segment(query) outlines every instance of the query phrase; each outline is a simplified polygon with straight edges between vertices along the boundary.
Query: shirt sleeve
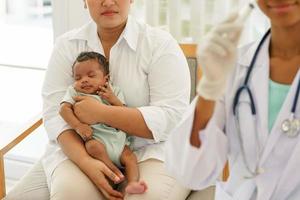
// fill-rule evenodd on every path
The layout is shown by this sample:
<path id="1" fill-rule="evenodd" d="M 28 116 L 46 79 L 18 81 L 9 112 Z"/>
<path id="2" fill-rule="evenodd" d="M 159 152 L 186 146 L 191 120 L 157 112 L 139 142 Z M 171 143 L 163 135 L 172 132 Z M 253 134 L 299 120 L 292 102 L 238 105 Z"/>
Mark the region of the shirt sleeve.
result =
<path id="1" fill-rule="evenodd" d="M 73 98 L 73 97 L 77 96 L 77 92 L 75 90 L 73 86 L 69 86 L 61 102 L 61 104 L 65 102 L 69 103 L 73 105 L 75 102 Z"/>
<path id="2" fill-rule="evenodd" d="M 138 107 L 148 127 L 152 132 L 155 142 L 165 141 L 171 129 L 178 123 L 181 118 L 183 113 L 189 104 L 191 83 L 188 65 L 185 56 L 174 38 L 170 38 L 163 41 L 159 46 L 155 48 L 152 60 L 148 73 L 148 81 L 150 92 L 150 101 L 149 106 Z"/>
<path id="3" fill-rule="evenodd" d="M 62 37 L 57 40 L 51 55 L 44 81 L 42 90 L 43 104 L 43 115 L 44 125 L 49 138 L 52 141 L 56 141 L 57 137 L 64 131 L 71 128 L 63 119 L 59 114 L 60 103 L 69 85 L 71 85 L 73 81 L 71 68 L 75 57 L 73 59 L 71 49 L 68 49 L 67 42 L 66 38 Z M 73 55 L 75 55 L 74 51 Z"/>

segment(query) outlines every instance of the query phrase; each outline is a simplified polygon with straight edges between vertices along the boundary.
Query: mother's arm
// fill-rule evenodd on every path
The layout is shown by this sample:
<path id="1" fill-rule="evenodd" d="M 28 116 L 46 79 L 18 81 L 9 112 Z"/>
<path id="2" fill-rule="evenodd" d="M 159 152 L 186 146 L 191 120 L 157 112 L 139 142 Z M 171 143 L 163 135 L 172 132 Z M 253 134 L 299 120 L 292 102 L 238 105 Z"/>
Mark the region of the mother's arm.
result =
<path id="1" fill-rule="evenodd" d="M 49 63 L 45 78 L 42 91 L 43 101 L 43 116 L 45 128 L 49 137 L 52 142 L 58 142 L 62 149 L 69 159 L 73 161 L 84 173 L 88 175 L 95 184 L 107 197 L 112 196 L 117 199 L 123 196 L 118 192 L 112 189 L 105 178 L 104 174 L 116 182 L 118 181 L 118 177 L 100 161 L 96 160 L 89 156 L 80 137 L 73 131 L 59 115 L 60 102 L 67 88 L 73 81 L 71 68 L 73 61 L 77 55 L 76 51 L 70 47 L 69 41 L 65 38 L 59 38 L 57 41 L 52 53 Z"/>
<path id="2" fill-rule="evenodd" d="M 93 98 L 85 96 L 78 96 L 73 99 L 78 102 L 74 106 L 75 113 L 78 118 L 83 122 L 88 124 L 103 123 L 107 124 L 118 129 L 120 129 L 129 134 L 141 137 L 150 139 L 154 138 L 146 123 L 140 111 L 136 108 L 132 108 L 116 106 L 111 106 L 103 104 L 99 102 Z"/>

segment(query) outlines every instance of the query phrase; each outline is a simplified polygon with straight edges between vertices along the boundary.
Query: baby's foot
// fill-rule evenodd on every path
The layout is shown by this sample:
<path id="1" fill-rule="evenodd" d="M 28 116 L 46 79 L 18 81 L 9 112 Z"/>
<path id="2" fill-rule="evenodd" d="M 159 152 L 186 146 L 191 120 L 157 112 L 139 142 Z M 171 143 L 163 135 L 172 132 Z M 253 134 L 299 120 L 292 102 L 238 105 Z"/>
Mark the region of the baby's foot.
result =
<path id="1" fill-rule="evenodd" d="M 142 194 L 147 190 L 147 186 L 145 182 L 143 181 L 140 181 L 136 182 L 132 182 L 128 183 L 128 184 L 125 189 L 125 192 L 129 194 Z"/>

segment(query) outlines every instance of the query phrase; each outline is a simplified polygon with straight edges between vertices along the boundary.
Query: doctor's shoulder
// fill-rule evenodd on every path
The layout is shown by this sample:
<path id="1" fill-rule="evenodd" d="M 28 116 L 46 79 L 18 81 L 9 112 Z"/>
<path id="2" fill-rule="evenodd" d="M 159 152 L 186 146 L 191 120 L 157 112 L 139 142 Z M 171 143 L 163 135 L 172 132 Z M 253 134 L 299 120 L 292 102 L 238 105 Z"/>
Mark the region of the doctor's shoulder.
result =
<path id="1" fill-rule="evenodd" d="M 232 76 L 236 78 L 241 75 L 244 74 L 245 74 L 247 67 L 250 66 L 251 61 L 259 43 L 259 41 L 252 41 L 254 42 L 250 42 L 242 46 L 238 47 L 237 51 L 237 55 L 235 65 L 236 65 L 232 74 Z"/>
<path id="2" fill-rule="evenodd" d="M 254 53 L 258 44 L 258 41 L 255 41 L 248 43 L 239 47 L 238 46 L 236 61 L 235 63 L 236 65 L 234 72 L 237 73 L 239 72 L 239 68 L 243 68 L 244 67 L 249 66 L 252 59 Z"/>
<path id="3" fill-rule="evenodd" d="M 250 42 L 241 46 L 238 47 L 237 58 L 237 63 L 239 60 L 246 59 L 244 58 L 248 57 L 252 55 L 249 55 L 250 51 L 252 51 L 253 47 L 254 49 L 257 43 L 257 41 L 253 41 L 251 42 Z"/>
<path id="4" fill-rule="evenodd" d="M 239 47 L 237 51 L 237 55 L 234 70 L 232 71 L 227 83 L 225 99 L 230 102 L 232 101 L 237 89 L 241 84 L 244 80 L 247 67 L 251 61 L 251 59 L 253 56 L 253 49 L 255 49 L 256 45 L 257 42 L 253 41 L 255 42 L 251 42 Z"/>

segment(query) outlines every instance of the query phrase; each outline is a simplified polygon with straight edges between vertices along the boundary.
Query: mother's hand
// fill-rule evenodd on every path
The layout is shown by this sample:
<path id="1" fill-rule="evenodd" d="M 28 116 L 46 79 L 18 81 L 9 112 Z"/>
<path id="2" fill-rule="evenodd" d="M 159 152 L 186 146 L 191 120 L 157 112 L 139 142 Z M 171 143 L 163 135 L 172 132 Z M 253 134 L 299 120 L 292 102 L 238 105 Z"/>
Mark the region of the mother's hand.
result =
<path id="1" fill-rule="evenodd" d="M 73 107 L 75 115 L 76 115 L 81 122 L 88 124 L 93 124 L 100 123 L 102 122 L 101 118 L 102 114 L 102 112 L 101 112 L 106 105 L 103 104 L 95 99 L 91 97 L 85 96 L 77 96 L 73 98 L 76 102 Z"/>
<path id="2" fill-rule="evenodd" d="M 82 160 L 80 164 L 82 166 L 80 167 L 84 172 L 91 180 L 97 187 L 102 193 L 105 197 L 106 199 L 113 200 L 122 200 L 124 196 L 120 192 L 113 189 L 106 178 L 107 177 L 115 183 L 119 183 L 121 181 L 119 177 L 114 173 L 102 162 L 98 160 L 91 158 L 87 158 Z"/>

